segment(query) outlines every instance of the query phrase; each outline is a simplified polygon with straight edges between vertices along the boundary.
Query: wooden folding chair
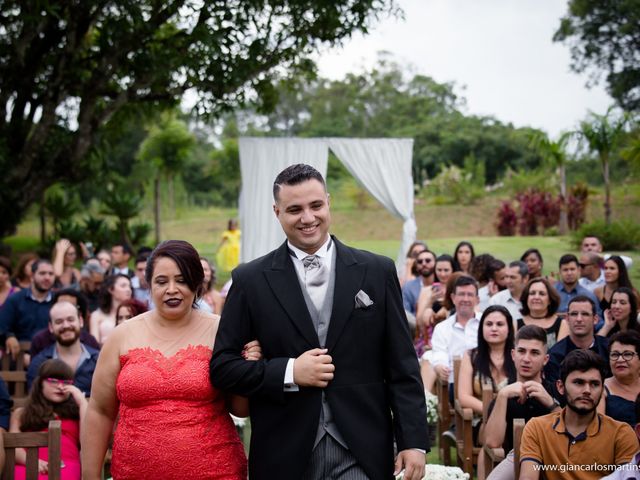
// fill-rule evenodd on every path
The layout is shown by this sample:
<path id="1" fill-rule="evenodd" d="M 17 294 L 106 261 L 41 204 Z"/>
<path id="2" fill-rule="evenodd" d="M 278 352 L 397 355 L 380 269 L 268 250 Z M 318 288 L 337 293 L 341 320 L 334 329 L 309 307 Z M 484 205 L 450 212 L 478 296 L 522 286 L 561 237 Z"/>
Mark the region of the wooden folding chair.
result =
<path id="1" fill-rule="evenodd" d="M 457 373 L 455 379 L 455 408 L 457 461 L 459 467 L 472 478 L 474 474 L 474 466 L 478 461 L 478 456 L 482 454 L 483 450 L 482 446 L 474 444 L 473 437 L 473 428 L 472 424 L 473 416 L 473 411 L 469 408 L 462 408 L 459 402 L 457 394 L 457 386 L 458 384 Z M 482 395 L 483 411 L 482 422 L 485 423 L 488 417 L 488 409 L 490 404 L 494 397 L 493 388 L 488 382 L 483 382 L 482 389 Z"/>
<path id="2" fill-rule="evenodd" d="M 37 480 L 39 460 L 38 455 L 38 449 L 44 447 L 48 447 L 48 478 L 51 480 L 60 480 L 61 476 L 61 422 L 58 420 L 51 420 L 47 432 L 39 432 L 3 433 L 2 438 L 4 445 L 5 462 L 2 479 L 5 480 L 14 480 L 15 470 L 15 448 L 25 448 L 27 453 L 26 466 L 26 480 Z"/>
<path id="3" fill-rule="evenodd" d="M 506 453 L 503 448 L 491 448 L 485 445 L 483 440 L 482 442 L 482 450 L 481 454 L 484 455 L 484 460 L 485 478 L 490 474 L 497 464 L 504 460 Z M 491 399 L 488 404 L 484 402 L 485 397 L 493 399 L 494 397 L 491 385 L 487 382 L 483 382 L 483 421 L 484 425 L 488 421 L 489 413 L 488 411 Z M 489 391 L 491 395 L 489 396 L 485 391 Z"/>
<path id="4" fill-rule="evenodd" d="M 513 427 L 513 434 L 514 456 L 514 466 L 515 476 L 514 478 L 518 479 L 520 472 L 520 451 L 521 441 L 525 424 L 525 419 L 519 418 L 514 420 Z"/>
<path id="5" fill-rule="evenodd" d="M 450 443 L 447 437 L 443 437 L 443 433 L 448 430 L 451 426 L 454 411 L 449 400 L 449 385 L 448 380 L 442 380 L 438 378 L 435 385 L 436 390 L 436 394 L 438 398 L 438 410 L 437 433 L 439 457 L 443 464 L 448 466 L 452 465 L 450 451 Z"/>
<path id="6" fill-rule="evenodd" d="M 7 389 L 11 393 L 11 397 L 14 403 L 13 407 L 16 408 L 24 406 L 28 396 L 26 371 L 22 370 L 2 370 L 0 373 L 0 377 L 4 380 L 7 385 Z"/>
<path id="7" fill-rule="evenodd" d="M 454 415 L 454 408 L 451 404 L 449 398 L 449 384 L 448 380 L 442 380 L 438 377 L 435 384 L 436 394 L 438 398 L 438 411 L 437 434 L 439 449 L 439 456 L 444 465 L 451 466 L 450 446 L 452 446 L 449 437 L 442 435 L 451 428 Z M 453 358 L 454 380 L 454 393 L 455 391 L 455 378 L 457 377 L 461 363 L 461 357 L 457 356 Z"/>

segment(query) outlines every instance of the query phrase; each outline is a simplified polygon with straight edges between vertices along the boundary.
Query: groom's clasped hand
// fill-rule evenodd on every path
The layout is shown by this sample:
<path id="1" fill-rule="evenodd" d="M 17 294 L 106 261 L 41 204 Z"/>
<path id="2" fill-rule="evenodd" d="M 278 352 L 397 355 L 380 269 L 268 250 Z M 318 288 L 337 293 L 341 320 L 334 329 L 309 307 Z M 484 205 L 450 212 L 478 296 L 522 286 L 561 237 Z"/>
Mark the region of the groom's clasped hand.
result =
<path id="1" fill-rule="evenodd" d="M 300 386 L 325 388 L 333 378 L 335 367 L 332 362 L 332 358 L 328 353 L 327 349 L 316 348 L 307 351 L 295 359 L 294 364 L 294 383 Z"/>

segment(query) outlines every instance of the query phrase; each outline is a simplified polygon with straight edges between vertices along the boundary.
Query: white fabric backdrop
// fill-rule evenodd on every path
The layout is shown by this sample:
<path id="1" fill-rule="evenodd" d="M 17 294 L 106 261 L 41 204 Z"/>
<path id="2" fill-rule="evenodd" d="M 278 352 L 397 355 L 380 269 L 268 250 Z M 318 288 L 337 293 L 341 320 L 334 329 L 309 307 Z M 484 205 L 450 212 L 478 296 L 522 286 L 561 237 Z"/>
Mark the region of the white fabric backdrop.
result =
<path id="1" fill-rule="evenodd" d="M 272 183 L 278 173 L 289 165 L 297 163 L 305 163 L 313 166 L 326 178 L 329 147 L 357 180 L 394 215 L 404 220 L 402 241 L 396 264 L 399 270 L 404 266 L 404 256 L 410 244 L 415 240 L 417 228 L 413 211 L 413 184 L 411 168 L 413 139 L 358 139 L 336 138 L 314 139 L 290 138 L 252 138 L 242 137 L 239 142 L 240 163 L 242 178 L 242 189 L 240 197 L 239 214 L 242 232 L 241 261 L 246 262 L 264 255 L 278 246 L 285 238 L 280 226 L 273 212 Z"/>
<path id="2" fill-rule="evenodd" d="M 245 138 L 239 138 L 239 149 L 242 186 L 239 203 L 239 219 L 242 232 L 241 243 L 241 262 L 246 262 L 266 254 L 281 244 L 285 237 L 272 209 L 273 203 L 272 186 L 277 174 L 289 165 L 303 163 L 311 165 L 326 177 L 328 158 L 328 148 L 325 140 L 290 138 Z"/>
<path id="3" fill-rule="evenodd" d="M 399 274 L 404 266 L 405 255 L 410 245 L 416 238 L 417 227 L 414 217 L 414 197 L 412 173 L 412 159 L 413 139 L 360 139 L 328 138 L 329 147 L 367 191 L 395 216 L 403 220 L 403 230 L 401 246 L 396 261 Z"/>

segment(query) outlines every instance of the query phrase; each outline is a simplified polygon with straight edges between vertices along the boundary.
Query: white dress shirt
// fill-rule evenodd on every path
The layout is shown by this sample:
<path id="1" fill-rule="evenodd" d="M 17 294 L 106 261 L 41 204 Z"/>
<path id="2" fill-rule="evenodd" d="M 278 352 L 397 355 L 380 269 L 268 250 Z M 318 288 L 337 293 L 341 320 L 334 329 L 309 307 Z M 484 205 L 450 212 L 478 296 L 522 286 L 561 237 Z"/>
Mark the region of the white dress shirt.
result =
<path id="1" fill-rule="evenodd" d="M 476 315 L 468 320 L 464 326 L 457 321 L 456 314 L 454 314 L 435 326 L 431 340 L 432 348 L 430 358 L 433 367 L 440 365 L 445 366 L 451 369 L 449 378 L 449 382 L 453 384 L 453 358 L 457 356 L 461 357 L 466 351 L 477 347 L 478 332 L 480 320 Z"/>
<path id="2" fill-rule="evenodd" d="M 513 298 L 511 292 L 507 289 L 498 292 L 490 298 L 489 305 L 499 305 L 503 306 L 508 309 L 513 319 L 514 323 L 519 319 L 524 318 L 521 312 L 522 304 L 521 302 Z"/>

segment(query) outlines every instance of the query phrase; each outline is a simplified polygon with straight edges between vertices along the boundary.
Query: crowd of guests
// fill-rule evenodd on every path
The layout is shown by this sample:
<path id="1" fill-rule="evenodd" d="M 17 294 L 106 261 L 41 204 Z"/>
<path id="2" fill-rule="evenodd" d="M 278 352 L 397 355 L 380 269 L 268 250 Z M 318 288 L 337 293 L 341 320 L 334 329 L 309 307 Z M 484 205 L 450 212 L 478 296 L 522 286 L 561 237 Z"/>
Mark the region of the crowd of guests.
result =
<path id="1" fill-rule="evenodd" d="M 223 310 L 226 289 L 216 290 L 216 267 L 185 242 L 167 241 L 154 250 L 144 246 L 135 253 L 124 242 L 90 256 L 86 247 L 62 239 L 56 243 L 51 260 L 25 254 L 14 268 L 10 260 L 0 256 L 0 332 L 6 356 L 24 355 L 30 396 L 25 406 L 12 411 L 7 387 L 0 380 L 0 428 L 9 431 L 44 430 L 52 417 L 62 420 L 63 478 L 80 479 L 80 421 L 92 427 L 83 444 L 84 478 L 99 478 L 105 453 L 116 421 L 114 473 L 120 478 L 163 478 L 169 468 L 162 461 L 168 448 L 190 457 L 197 447 L 202 471 L 220 462 L 220 450 L 231 469 L 224 474 L 236 479 L 246 476 L 244 453 L 226 410 L 245 417 L 249 412 L 246 400 L 237 396 L 227 401 L 209 383 L 208 364 L 217 325 L 214 315 Z M 579 255 L 567 253 L 559 259 L 557 277 L 543 275 L 543 253 L 532 247 L 516 262 L 476 253 L 470 242 L 458 243 L 452 254 L 432 252 L 424 242 L 415 242 L 408 252 L 404 272 L 399 276 L 407 319 L 413 331 L 426 391 L 432 391 L 439 377 L 455 388 L 461 405 L 474 411 L 474 442 L 510 451 L 502 465 L 492 471 L 491 479 L 513 478 L 513 419 L 539 419 L 526 429 L 522 444 L 523 478 L 538 478 L 530 465 L 590 458 L 609 464 L 628 463 L 640 448 L 630 428 L 640 424 L 640 326 L 638 322 L 638 293 L 629 279 L 630 258 L 603 254 L 598 238 L 586 237 Z M 482 383 L 490 383 L 495 395 L 486 424 L 482 425 Z M 580 453 L 562 456 L 554 446 L 559 432 L 564 432 Z M 262 357 L 259 343 L 246 344 L 244 356 L 253 361 Z M 453 385 L 453 358 L 462 357 L 458 384 Z M 216 416 L 203 416 L 202 401 L 215 404 Z M 154 462 L 137 463 L 141 447 Z M 160 375 L 154 369 L 166 361 L 176 361 Z M 149 388 L 168 400 L 159 406 Z M 40 460 L 40 473 L 47 474 L 46 456 Z M 30 352 L 21 352 L 21 341 L 30 341 Z M 609 450 L 598 445 L 606 434 Z M 140 425 L 145 425 L 145 439 L 140 438 Z M 18 468 L 15 478 L 24 478 L 24 471 Z M 16 463 L 26 461 L 21 452 Z M 146 383 L 151 376 L 162 380 Z M 481 456 L 477 470 L 482 474 Z"/>
<path id="2" fill-rule="evenodd" d="M 459 243 L 452 256 L 435 254 L 422 242 L 416 242 L 407 253 L 406 274 L 401 277 L 403 300 L 408 320 L 415 330 L 414 346 L 420 358 L 425 391 L 432 392 L 438 378 L 449 383 L 451 401 L 456 393 L 460 406 L 473 410 L 473 443 L 506 450 L 510 453 L 502 464 L 491 472 L 490 480 L 514 478 L 512 429 L 514 418 L 539 419 L 526 427 L 521 450 L 521 478 L 562 478 L 567 472 L 544 472 L 544 477 L 533 465 L 554 464 L 589 464 L 618 465 L 630 462 L 640 448 L 631 427 L 640 429 L 640 421 L 636 406 L 640 407 L 640 329 L 638 314 L 639 293 L 629 279 L 630 257 L 603 254 L 599 238 L 585 237 L 579 255 L 568 253 L 561 256 L 556 275 L 543 275 L 543 254 L 535 248 L 525 251 L 519 260 L 506 263 L 487 254 L 475 255 L 473 246 L 466 242 Z M 495 396 L 486 425 L 482 424 L 482 383 L 490 384 Z M 580 471 L 571 478 L 599 478 L 607 474 L 602 470 Z M 454 385 L 453 359 L 461 356 L 458 382 Z M 480 454 L 477 465 L 479 478 L 484 478 L 484 457 Z M 640 478 L 638 472 L 614 478 Z M 455 430 L 444 434 L 455 438 Z"/>
<path id="3" fill-rule="evenodd" d="M 25 407 L 12 409 L 12 401 L 6 384 L 0 378 L 0 429 L 6 431 L 29 431 L 46 429 L 49 419 L 62 419 L 62 479 L 80 479 L 80 422 L 84 417 L 89 404 L 87 399 L 97 397 L 92 390 L 94 374 L 100 375 L 99 358 L 109 358 L 114 348 L 103 348 L 117 325 L 130 321 L 135 317 L 147 319 L 143 324 L 163 331 L 166 306 L 162 297 L 154 297 L 150 284 L 154 274 L 154 266 L 148 266 L 153 253 L 151 248 L 141 247 L 135 255 L 128 245 L 121 243 L 91 256 L 83 244 L 76 246 L 64 238 L 56 243 L 51 260 L 28 254 L 20 259 L 15 269 L 8 258 L 0 257 L 0 334 L 3 345 L 2 354 L 10 356 L 14 362 L 20 354 L 24 359 L 29 396 Z M 200 327 L 189 326 L 190 335 L 176 342 L 168 329 L 168 342 L 159 346 L 150 339 L 150 332 L 144 338 L 133 324 L 129 329 L 140 347 L 151 346 L 159 348 L 163 355 L 175 352 L 165 350 L 201 343 L 210 351 L 213 344 L 213 313 L 220 313 L 225 297 L 215 287 L 216 279 L 214 266 L 189 246 L 187 253 L 201 267 L 202 277 L 192 275 L 187 289 L 195 301 L 186 303 L 185 317 L 193 309 L 203 314 Z M 104 386 L 115 386 L 116 378 L 103 374 L 104 380 L 99 381 L 98 402 L 105 396 L 101 392 Z M 40 474 L 47 476 L 46 452 L 42 452 L 39 465 Z M 25 453 L 21 450 L 16 459 L 18 464 L 25 464 Z M 30 342 L 30 351 L 22 352 L 20 342 Z M 25 478 L 23 466 L 16 470 L 16 478 Z M 178 269 L 179 282 L 190 275 Z M 247 352 L 250 356 L 257 349 L 249 344 Z M 176 262 L 181 263 L 182 254 L 174 257 Z M 246 409 L 236 411 L 246 416 Z M 208 382 L 208 369 L 203 378 Z M 176 377 L 176 387 L 182 389 Z M 161 250 L 155 257 L 164 256 Z M 121 362 L 116 354 L 115 362 Z"/>

